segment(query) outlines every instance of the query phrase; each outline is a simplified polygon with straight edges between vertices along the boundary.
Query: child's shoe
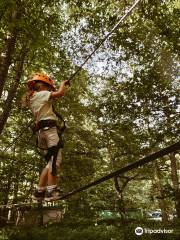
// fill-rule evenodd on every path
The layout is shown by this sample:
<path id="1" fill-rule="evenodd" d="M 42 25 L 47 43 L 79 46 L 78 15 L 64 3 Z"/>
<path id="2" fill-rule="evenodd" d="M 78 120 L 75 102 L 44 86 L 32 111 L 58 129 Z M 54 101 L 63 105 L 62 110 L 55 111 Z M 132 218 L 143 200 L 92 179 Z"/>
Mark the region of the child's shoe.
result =
<path id="1" fill-rule="evenodd" d="M 44 199 L 45 195 L 45 190 L 43 191 L 38 191 L 37 189 L 33 192 L 32 199 L 38 201 L 42 201 Z"/>
<path id="2" fill-rule="evenodd" d="M 60 199 L 60 198 L 62 195 L 62 193 L 59 189 L 55 188 L 51 191 L 46 191 L 44 200 L 47 201 L 54 201 Z"/>

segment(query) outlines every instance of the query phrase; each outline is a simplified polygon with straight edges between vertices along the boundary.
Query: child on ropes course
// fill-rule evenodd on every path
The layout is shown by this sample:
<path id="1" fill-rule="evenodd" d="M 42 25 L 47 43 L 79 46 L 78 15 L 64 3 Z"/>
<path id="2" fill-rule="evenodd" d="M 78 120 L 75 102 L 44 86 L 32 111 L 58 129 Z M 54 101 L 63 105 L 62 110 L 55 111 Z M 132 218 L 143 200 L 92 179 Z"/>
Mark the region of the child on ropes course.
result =
<path id="1" fill-rule="evenodd" d="M 53 110 L 52 104 L 53 100 L 60 97 L 64 95 L 65 88 L 69 82 L 68 80 L 62 81 L 60 85 L 58 90 L 55 90 L 53 80 L 46 75 L 37 73 L 31 79 L 27 81 L 27 83 L 29 90 L 25 95 L 24 100 L 22 100 L 24 104 L 28 105 L 33 114 L 35 118 L 35 129 L 37 133 L 38 139 L 38 147 L 44 149 L 45 157 L 47 163 L 46 167 L 42 171 L 39 180 L 38 187 L 34 192 L 32 196 L 33 200 L 40 200 L 51 201 L 56 200 L 60 198 L 60 190 L 57 189 L 57 182 L 56 171 L 57 173 L 56 167 L 59 167 L 62 159 L 61 154 L 61 144 L 60 139 L 58 135 L 57 124 L 57 117 Z"/>

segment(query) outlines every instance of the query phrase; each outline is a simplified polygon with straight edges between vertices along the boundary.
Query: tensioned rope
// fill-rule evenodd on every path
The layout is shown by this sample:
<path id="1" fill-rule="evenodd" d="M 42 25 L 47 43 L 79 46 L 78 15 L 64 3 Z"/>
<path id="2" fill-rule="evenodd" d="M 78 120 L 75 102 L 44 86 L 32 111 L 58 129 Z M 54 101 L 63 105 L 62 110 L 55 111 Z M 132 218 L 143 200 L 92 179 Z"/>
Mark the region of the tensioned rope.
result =
<path id="1" fill-rule="evenodd" d="M 84 61 L 78 68 L 75 72 L 76 73 L 73 73 L 69 79 L 70 82 L 77 74 L 88 61 L 100 47 L 112 34 L 114 31 L 118 29 L 120 25 L 124 20 L 132 11 L 137 5 L 141 0 L 138 0 L 134 2 L 134 3 L 126 12 L 119 20 L 117 23 L 107 35 L 101 40 L 99 42 L 92 52 L 90 53 Z"/>
<path id="2" fill-rule="evenodd" d="M 106 175 L 82 187 L 67 194 L 61 197 L 60 199 L 65 199 L 77 193 L 85 190 L 96 185 L 108 180 L 119 175 L 144 165 L 168 154 L 172 152 L 177 152 L 175 151 L 180 150 L 180 141 L 178 142 L 173 144 L 165 148 L 158 151 L 147 156 L 124 167 L 112 172 L 112 173 Z"/>
<path id="3" fill-rule="evenodd" d="M 153 161 L 164 156 L 173 152 L 178 152 L 176 151 L 180 150 L 180 141 L 177 142 L 171 145 L 147 156 L 142 158 L 139 160 L 129 164 L 128 165 L 110 173 L 84 186 L 70 192 L 62 196 L 59 200 L 67 199 L 68 198 L 82 191 L 86 190 L 90 188 L 106 181 L 114 177 L 118 176 L 131 170 L 135 169 Z M 17 204 L 13 204 L 5 205 L 1 205 L 0 208 L 7 208 L 25 206 L 36 204 L 39 204 L 37 203 L 21 203 Z"/>
<path id="4" fill-rule="evenodd" d="M 92 52 L 90 53 L 84 61 L 78 68 L 69 78 L 68 80 L 71 81 L 77 74 L 88 61 L 95 53 L 106 40 L 111 36 L 114 31 L 118 29 L 120 25 L 124 20 L 133 10 L 141 0 L 138 0 L 134 2 L 134 3 L 126 12 L 119 20 L 117 23 L 107 35 L 101 40 L 99 42 Z M 5 148 L 4 152 L 11 148 L 14 144 L 19 138 L 23 132 L 23 130 L 15 139 L 15 141 L 7 147 Z"/>

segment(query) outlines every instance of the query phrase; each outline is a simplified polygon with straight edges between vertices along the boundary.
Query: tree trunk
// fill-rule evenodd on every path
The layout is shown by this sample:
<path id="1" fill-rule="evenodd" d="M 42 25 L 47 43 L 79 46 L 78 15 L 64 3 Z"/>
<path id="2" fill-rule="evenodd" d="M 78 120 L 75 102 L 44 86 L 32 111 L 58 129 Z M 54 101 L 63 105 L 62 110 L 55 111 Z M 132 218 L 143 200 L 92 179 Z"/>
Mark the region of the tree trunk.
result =
<path id="1" fill-rule="evenodd" d="M 0 98 L 2 95 L 3 89 L 5 84 L 8 73 L 9 67 L 11 64 L 15 48 L 16 40 L 18 31 L 16 26 L 16 22 L 19 16 L 18 12 L 17 10 L 13 10 L 9 24 L 10 26 L 9 32 L 6 39 L 4 44 L 4 48 L 1 53 L 0 58 Z"/>
<path id="2" fill-rule="evenodd" d="M 11 189 L 12 181 L 13 171 L 12 173 L 12 168 L 10 168 L 10 170 L 7 176 L 6 181 L 8 183 L 4 184 L 4 188 L 3 195 L 4 193 L 3 201 L 3 205 L 7 205 L 9 200 L 9 194 Z"/>
<path id="3" fill-rule="evenodd" d="M 114 185 L 117 193 L 118 199 L 118 207 L 123 221 L 124 218 L 125 210 L 125 205 L 123 195 L 123 190 L 120 186 L 119 184 L 118 177 L 114 177 Z"/>
<path id="4" fill-rule="evenodd" d="M 171 176 L 173 185 L 175 200 L 175 206 L 177 217 L 178 218 L 180 218 L 180 194 L 179 181 L 177 171 L 177 160 L 175 156 L 175 153 L 171 153 L 170 155 L 171 167 Z"/>
<path id="5" fill-rule="evenodd" d="M 164 197 L 163 188 L 161 182 L 161 173 L 159 168 L 158 163 L 155 163 L 155 181 L 159 194 L 159 206 L 161 210 L 162 216 L 162 221 L 163 223 L 167 223 L 168 221 L 168 215 L 166 209 L 166 203 Z"/>
<path id="6" fill-rule="evenodd" d="M 19 84 L 23 69 L 24 61 L 27 52 L 25 47 L 22 51 L 21 56 L 21 60 L 18 62 L 16 72 L 15 81 L 11 88 L 10 89 L 8 93 L 8 95 L 3 107 L 3 111 L 1 115 L 0 116 L 0 134 L 1 134 L 5 125 L 9 115 L 12 107 L 12 103 L 14 98 Z"/>
<path id="7" fill-rule="evenodd" d="M 13 174 L 15 174 L 15 178 L 16 180 L 13 185 L 13 198 L 12 203 L 15 204 L 17 203 L 17 199 L 19 187 L 19 178 L 21 171 L 21 167 L 18 168 L 14 170 L 17 172 Z"/>

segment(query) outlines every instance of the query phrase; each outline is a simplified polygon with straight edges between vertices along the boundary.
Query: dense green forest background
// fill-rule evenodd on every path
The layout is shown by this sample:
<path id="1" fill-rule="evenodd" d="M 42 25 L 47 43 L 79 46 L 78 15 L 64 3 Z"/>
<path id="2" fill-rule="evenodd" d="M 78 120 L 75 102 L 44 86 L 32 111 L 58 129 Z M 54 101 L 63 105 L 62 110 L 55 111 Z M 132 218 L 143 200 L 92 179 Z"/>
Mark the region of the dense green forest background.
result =
<path id="1" fill-rule="evenodd" d="M 64 137 L 65 144 L 63 152 L 63 160 L 59 176 L 59 186 L 66 192 L 70 191 L 156 151 L 178 141 L 179 129 L 179 41 L 179 27 L 180 5 L 179 0 L 142 0 L 129 16 L 124 20 L 119 28 L 102 45 L 78 74 L 71 80 L 71 86 L 67 90 L 65 96 L 56 103 L 56 109 L 65 118 L 67 127 Z M 56 86 L 63 80 L 69 79 L 97 45 L 100 40 L 105 36 L 132 5 L 135 1 L 129 0 L 120 1 L 114 0 L 73 0 L 0 0 L 0 175 L 0 204 L 5 205 L 30 201 L 33 188 L 37 184 L 38 176 L 45 162 L 36 147 L 35 138 L 29 126 L 33 118 L 29 111 L 21 106 L 21 98 L 26 90 L 26 82 L 33 72 L 45 72 L 55 80 Z M 78 194 L 60 203 L 66 210 L 66 220 L 62 231 L 70 233 L 66 229 L 76 223 L 79 227 L 88 220 L 96 221 L 97 212 L 103 210 L 112 210 L 120 213 L 122 222 L 126 222 L 128 209 L 142 209 L 148 211 L 159 209 L 162 214 L 162 224 L 172 224 L 169 216 L 176 216 L 173 225 L 177 225 L 180 217 L 179 152 L 175 152 L 142 167 L 117 177 L 100 185 Z M 87 232 L 82 231 L 83 227 L 72 237 L 62 239 L 118 239 L 119 231 L 112 226 L 108 230 L 105 225 L 99 226 L 95 230 L 92 225 Z M 131 239 L 128 230 L 132 228 L 128 225 L 127 236 L 122 230 L 121 235 L 126 239 Z M 46 239 L 61 239 L 56 236 L 56 230 L 52 229 L 53 234 Z M 39 229 L 37 234 L 45 240 L 47 235 Z M 26 239 L 28 235 L 17 238 L 13 234 L 14 239 Z M 129 224 L 135 224 L 129 220 Z"/>

